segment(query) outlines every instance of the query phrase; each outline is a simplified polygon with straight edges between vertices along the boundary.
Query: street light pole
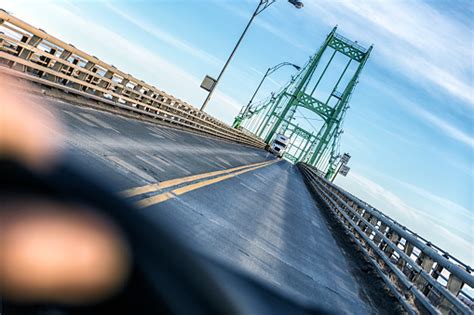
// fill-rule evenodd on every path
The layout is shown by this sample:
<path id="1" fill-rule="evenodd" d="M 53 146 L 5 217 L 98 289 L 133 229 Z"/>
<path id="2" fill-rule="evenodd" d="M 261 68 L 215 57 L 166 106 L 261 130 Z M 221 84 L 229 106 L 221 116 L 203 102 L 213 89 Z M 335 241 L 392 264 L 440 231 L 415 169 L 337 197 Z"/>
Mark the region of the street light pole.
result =
<path id="1" fill-rule="evenodd" d="M 212 88 L 209 92 L 200 110 L 204 111 L 212 95 L 220 80 L 228 65 L 232 59 L 235 53 L 246 33 L 253 21 L 255 17 L 276 1 L 274 0 L 260 0 L 259 4 L 253 13 L 249 21 L 240 37 L 226 62 L 218 76 Z M 302 2 L 295 0 L 291 0 L 295 2 L 288 1 L 297 8 L 302 8 Z"/>
<path id="2" fill-rule="evenodd" d="M 297 70 L 300 70 L 300 67 L 294 64 L 287 62 L 283 62 L 273 67 L 269 68 L 268 68 L 265 74 L 256 89 L 249 102 L 243 112 L 242 115 L 243 117 L 247 113 L 250 108 L 252 102 L 258 92 L 264 81 L 268 76 L 280 68 L 287 65 L 292 66 Z"/>
<path id="3" fill-rule="evenodd" d="M 283 62 L 273 67 L 269 68 L 268 68 L 257 87 L 248 103 L 239 114 L 235 119 L 233 125 L 234 129 L 239 127 L 241 122 L 248 112 L 254 99 L 266 78 L 271 74 L 280 68 L 287 65 L 292 66 L 297 70 L 300 70 L 300 67 L 292 63 L 287 62 Z"/>
<path id="4" fill-rule="evenodd" d="M 256 16 L 272 4 L 276 0 L 260 0 L 259 4 L 253 13 L 249 21 L 240 37 L 223 67 L 216 80 L 213 87 L 209 92 L 200 110 L 203 111 L 206 107 L 221 78 L 227 67 L 234 55 L 246 33 L 253 21 Z"/>

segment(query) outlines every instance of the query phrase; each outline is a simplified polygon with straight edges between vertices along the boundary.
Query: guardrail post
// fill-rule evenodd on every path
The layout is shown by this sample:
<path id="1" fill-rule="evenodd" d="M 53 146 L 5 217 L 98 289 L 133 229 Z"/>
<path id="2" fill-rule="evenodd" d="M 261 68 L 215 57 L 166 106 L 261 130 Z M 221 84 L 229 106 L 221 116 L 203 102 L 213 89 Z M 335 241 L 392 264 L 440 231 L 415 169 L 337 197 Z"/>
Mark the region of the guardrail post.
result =
<path id="1" fill-rule="evenodd" d="M 406 242 L 404 248 L 404 253 L 408 256 L 410 257 L 413 251 L 414 247 L 412 244 L 405 240 Z M 402 271 L 403 271 L 404 268 L 406 264 L 406 261 L 400 257 L 400 258 L 397 264 Z"/>
<path id="2" fill-rule="evenodd" d="M 129 80 L 130 79 L 125 78 L 124 77 L 120 83 L 121 86 L 118 86 L 118 84 L 115 88 L 115 93 L 122 95 L 123 95 L 123 91 L 127 84 L 128 84 Z M 112 97 L 113 101 L 118 102 L 119 100 L 120 99 L 116 96 L 114 96 Z"/>
<path id="3" fill-rule="evenodd" d="M 444 268 L 439 263 L 438 262 L 436 266 L 433 270 L 431 274 L 431 275 L 434 279 L 438 279 L 441 274 L 441 272 L 442 272 Z"/>
<path id="4" fill-rule="evenodd" d="M 77 76 L 78 79 L 82 81 L 86 79 L 88 75 L 87 73 L 79 70 L 80 71 L 78 75 Z M 95 63 L 88 61 L 84 66 L 83 68 L 86 70 L 90 71 L 95 65 Z M 80 88 L 81 90 L 81 85 L 78 83 L 73 83 L 72 82 L 71 87 L 79 90 Z M 84 90 L 83 87 L 82 89 Z"/>
<path id="5" fill-rule="evenodd" d="M 389 230 L 390 231 L 386 234 L 390 234 L 389 238 L 392 243 L 396 246 L 397 246 L 400 240 L 400 235 L 397 233 L 393 231 Z M 395 250 L 391 247 L 387 245 L 386 244 L 384 251 L 389 259 L 392 255 L 394 251 Z"/>
<path id="6" fill-rule="evenodd" d="M 459 296 L 458 295 L 461 290 L 464 283 L 458 278 L 452 274 L 450 274 L 446 288 L 449 291 L 455 296 Z M 442 297 L 440 303 L 438 307 L 440 310 L 442 314 L 450 314 L 451 305 L 452 305 L 446 298 Z"/>
<path id="7" fill-rule="evenodd" d="M 352 208 L 354 211 L 355 213 L 353 213 L 350 214 L 350 215 L 352 219 L 356 224 L 358 223 L 356 218 L 357 218 L 356 214 L 354 214 L 357 213 L 359 213 L 359 208 L 357 204 L 355 203 L 353 203 Z M 354 230 L 352 227 L 351 230 Z"/>
<path id="8" fill-rule="evenodd" d="M 138 84 L 136 84 L 133 89 L 133 91 L 138 92 L 130 98 L 136 99 L 138 102 L 141 99 L 140 92 L 143 87 L 142 85 Z M 137 104 L 136 107 L 139 109 L 144 109 L 144 107 Z"/>
<path id="9" fill-rule="evenodd" d="M 173 101 L 171 98 L 167 98 L 165 102 L 163 102 L 169 106 L 166 106 L 167 110 L 167 111 L 172 113 L 174 111 L 170 111 L 170 108 L 172 108 L 171 105 Z"/>
<path id="10" fill-rule="evenodd" d="M 382 246 L 382 237 L 377 234 L 376 234 L 373 239 L 375 243 L 376 244 L 377 244 L 379 248 Z M 385 235 L 385 230 L 386 232 L 387 226 L 382 222 L 381 222 L 378 231 L 384 235 Z"/>
<path id="11" fill-rule="evenodd" d="M 0 51 L 3 51 L 4 50 L 3 46 L 4 42 L 4 39 L 0 37 Z M 0 31 L 0 35 L 2 35 L 5 33 L 1 32 Z M 1 21 L 4 21 L 0 19 L 0 25 L 2 24 Z"/>
<path id="12" fill-rule="evenodd" d="M 422 252 L 418 258 L 416 262 L 416 263 L 420 265 L 425 272 L 430 273 L 434 263 L 434 260 Z M 427 284 L 427 281 L 422 277 L 420 273 L 416 275 L 415 275 L 412 281 L 413 281 L 420 291 L 424 292 L 424 290 L 423 290 Z"/>
<path id="13" fill-rule="evenodd" d="M 23 42 L 31 46 L 36 47 L 39 45 L 42 40 L 42 38 L 36 35 L 31 36 L 33 37 L 28 38 L 27 36 L 23 36 L 21 40 Z M 33 51 L 29 50 L 26 48 L 19 48 L 18 55 L 19 58 L 24 59 L 29 61 L 32 55 L 33 55 Z M 13 69 L 24 72 L 28 67 L 24 65 L 18 64 L 13 65 Z M 20 47 L 22 46 L 17 46 Z"/>
<path id="14" fill-rule="evenodd" d="M 374 230 L 378 221 L 377 217 L 373 216 L 371 216 L 369 220 L 369 222 L 374 228 Z M 374 232 L 371 227 L 367 226 L 366 230 L 366 234 L 367 236 L 368 234 L 369 238 L 373 231 Z M 375 242 L 375 235 L 374 237 L 374 241 L 378 246 L 377 242 Z"/>
<path id="15" fill-rule="evenodd" d="M 101 88 L 108 89 L 110 83 L 105 80 L 100 80 L 100 82 L 96 85 Z M 106 70 L 108 71 L 104 74 L 104 78 L 107 79 L 112 79 L 114 74 L 114 72 L 110 70 Z M 103 96 L 104 94 L 102 91 L 96 90 L 95 89 L 94 94 L 98 96 Z"/>
<path id="16" fill-rule="evenodd" d="M 43 62 L 43 66 L 49 68 L 52 62 L 52 59 L 50 58 L 45 54 L 45 55 L 40 56 L 40 60 Z M 51 48 L 48 53 L 49 54 L 53 56 L 55 55 L 56 51 L 56 49 L 55 48 Z M 43 77 L 44 73 L 45 72 L 41 71 L 42 70 L 38 71 L 38 75 L 39 77 Z"/>
<path id="17" fill-rule="evenodd" d="M 364 210 L 362 211 L 364 211 L 362 215 L 362 218 L 366 220 L 367 221 L 368 221 L 370 217 L 370 213 L 368 211 Z M 358 225 L 361 229 L 364 233 L 366 229 L 366 224 L 361 220 L 358 223 Z"/>
<path id="18" fill-rule="evenodd" d="M 148 104 L 146 105 L 151 105 L 153 101 L 147 98 L 142 98 L 141 102 Z M 147 89 L 143 91 L 143 95 L 148 97 L 150 92 L 151 92 L 150 97 L 153 94 L 151 90 Z M 146 110 L 148 110 L 147 108 Z"/>
<path id="19" fill-rule="evenodd" d="M 351 209 L 356 210 L 356 206 L 355 206 L 353 201 L 352 200 L 348 200 L 345 198 L 343 199 Z M 355 214 L 354 214 L 351 212 L 348 213 L 348 214 L 352 220 L 354 220 Z"/>
<path id="20" fill-rule="evenodd" d="M 158 114 L 158 110 L 160 106 L 159 100 L 157 100 L 158 96 L 159 98 L 160 96 L 161 95 L 154 93 L 152 97 L 155 100 L 151 102 L 151 106 L 155 109 L 152 109 L 149 111 L 155 114 Z"/>
<path id="21" fill-rule="evenodd" d="M 343 222 L 346 227 L 349 226 L 349 222 L 348 221 L 344 216 L 342 212 L 347 213 L 347 209 L 345 205 L 339 205 L 339 208 L 336 208 L 338 215 Z"/>
<path id="22" fill-rule="evenodd" d="M 64 66 L 66 66 L 62 63 L 57 61 L 55 61 L 51 69 L 54 71 L 59 72 L 61 72 Z M 62 51 L 59 57 L 60 59 L 67 60 L 72 54 L 72 52 L 65 50 L 63 51 Z M 57 77 L 53 75 L 49 74 L 47 74 L 43 77 L 46 79 L 50 81 L 56 82 L 57 81 Z"/>
<path id="23" fill-rule="evenodd" d="M 354 211 L 354 213 L 350 213 L 350 215 L 353 221 L 357 224 L 359 223 L 359 221 L 357 215 L 357 214 L 361 214 L 362 210 L 363 209 L 359 207 L 357 203 L 353 202 L 352 208 Z"/>
<path id="24" fill-rule="evenodd" d="M 63 70 L 64 75 L 71 76 L 73 73 L 75 68 L 74 68 L 70 66 L 65 65 L 62 70 L 66 69 L 65 73 Z M 72 62 L 73 65 L 77 65 L 79 63 L 79 59 L 75 58 L 74 58 Z M 68 85 L 68 79 L 63 78 L 61 82 L 64 85 Z"/>

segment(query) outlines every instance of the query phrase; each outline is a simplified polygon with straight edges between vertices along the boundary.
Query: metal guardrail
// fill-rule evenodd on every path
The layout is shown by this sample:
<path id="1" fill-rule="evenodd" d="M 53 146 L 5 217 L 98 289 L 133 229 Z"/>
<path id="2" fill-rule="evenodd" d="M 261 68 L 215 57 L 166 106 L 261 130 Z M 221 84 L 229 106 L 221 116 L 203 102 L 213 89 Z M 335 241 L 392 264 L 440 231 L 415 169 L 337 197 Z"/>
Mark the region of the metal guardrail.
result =
<path id="1" fill-rule="evenodd" d="M 256 147 L 262 148 L 266 145 L 258 138 L 241 132 L 188 104 L 110 65 L 48 34 L 44 31 L 30 25 L 0 9 L 0 72 L 19 77 L 50 87 L 99 101 L 107 106 L 116 107 L 185 128 Z"/>
<path id="2" fill-rule="evenodd" d="M 339 221 L 366 257 L 373 265 L 378 274 L 409 314 L 423 313 L 438 314 L 474 314 L 472 293 L 474 285 L 473 269 L 418 235 L 364 202 L 318 175 L 316 169 L 306 164 L 299 163 L 298 166 L 305 178 L 310 188 Z"/>

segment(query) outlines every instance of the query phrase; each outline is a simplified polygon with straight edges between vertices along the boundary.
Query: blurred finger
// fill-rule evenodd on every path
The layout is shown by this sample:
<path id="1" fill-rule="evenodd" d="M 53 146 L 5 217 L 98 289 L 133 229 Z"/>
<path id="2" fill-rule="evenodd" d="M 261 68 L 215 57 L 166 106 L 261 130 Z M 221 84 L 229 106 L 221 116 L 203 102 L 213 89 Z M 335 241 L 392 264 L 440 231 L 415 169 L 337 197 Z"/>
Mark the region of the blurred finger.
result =
<path id="1" fill-rule="evenodd" d="M 0 252 L 0 294 L 9 298 L 22 301 L 52 301 L 64 303 L 86 303 L 107 297 L 120 288 L 126 279 L 130 268 L 130 260 L 126 244 L 115 226 L 103 217 L 87 209 L 50 201 L 31 199 L 32 200 L 14 201 L 6 203 L 8 211 L 0 212 L 0 229 L 1 233 Z"/>

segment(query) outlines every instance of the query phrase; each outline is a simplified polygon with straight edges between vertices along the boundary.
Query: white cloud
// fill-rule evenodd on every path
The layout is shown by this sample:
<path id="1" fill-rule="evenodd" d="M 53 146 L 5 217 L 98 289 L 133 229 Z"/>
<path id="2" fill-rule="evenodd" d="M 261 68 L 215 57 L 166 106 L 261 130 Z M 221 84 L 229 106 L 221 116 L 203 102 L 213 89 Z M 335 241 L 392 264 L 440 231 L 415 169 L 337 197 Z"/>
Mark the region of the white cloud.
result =
<path id="1" fill-rule="evenodd" d="M 289 44 L 309 54 L 314 53 L 313 48 L 307 45 L 296 39 L 296 37 L 286 33 L 281 27 L 275 26 L 265 21 L 259 14 L 259 18 L 256 18 L 253 23 L 258 26 Z M 243 19 L 248 20 L 253 12 L 244 11 L 239 8 L 230 2 L 224 1 L 216 1 L 216 4 L 238 16 Z M 261 14 L 269 14 L 271 10 L 275 5 L 274 5 Z M 256 1 L 251 3 L 251 5 L 256 7 L 257 3 Z"/>
<path id="2" fill-rule="evenodd" d="M 188 53 L 194 57 L 213 65 L 218 66 L 223 64 L 223 61 L 210 54 L 203 50 L 196 47 L 181 39 L 176 37 L 171 34 L 151 25 L 144 20 L 134 17 L 120 9 L 117 5 L 113 5 L 106 1 L 101 2 L 111 11 L 126 20 L 139 28 L 143 31 L 149 34 L 171 46 Z"/>
<path id="3" fill-rule="evenodd" d="M 404 221 L 409 222 L 419 217 L 418 212 L 403 201 L 400 197 L 373 181 L 351 170 L 350 176 L 342 180 L 343 183 L 350 182 L 351 189 L 348 191 L 354 192 L 354 186 L 358 187 L 357 189 L 362 194 L 357 194 L 355 195 L 368 197 L 368 202 L 372 202 L 374 207 L 378 208 L 382 211 L 388 211 L 387 214 L 392 213 L 405 219 Z"/>
<path id="4" fill-rule="evenodd" d="M 402 181 L 397 178 L 389 176 L 382 172 L 371 170 L 371 173 L 376 174 L 379 178 L 383 178 L 404 188 L 416 196 L 415 200 L 422 200 L 423 208 L 417 210 L 419 213 L 440 225 L 441 225 L 452 230 L 458 230 L 458 232 L 468 238 L 472 238 L 474 230 L 474 209 L 469 210 L 455 202 L 439 195 L 428 191 L 420 187 L 410 183 Z"/>
<path id="5" fill-rule="evenodd" d="M 416 84 L 424 85 L 429 90 L 433 90 L 433 85 L 465 102 L 466 106 L 472 110 L 474 106 L 474 96 L 470 82 L 472 82 L 472 31 L 468 25 L 464 25 L 455 19 L 441 14 L 428 5 L 419 1 L 331 1 L 324 0 L 308 2 L 307 8 L 317 17 L 324 20 L 329 25 L 340 24 L 343 32 L 354 38 L 359 38 L 366 42 L 375 44 L 374 56 L 381 56 L 375 59 L 384 67 L 394 69 L 405 75 Z"/>
<path id="6" fill-rule="evenodd" d="M 446 135 L 452 138 L 469 146 L 474 148 L 474 138 L 471 134 L 467 134 L 445 120 L 441 119 L 432 113 L 425 110 L 418 106 L 414 106 L 416 107 L 412 107 L 412 111 L 425 121 L 431 124 L 436 127 Z"/>
<path id="7" fill-rule="evenodd" d="M 115 5 L 111 4 L 106 1 L 101 2 L 111 11 L 137 27 L 141 30 L 151 35 L 167 44 L 187 53 L 192 57 L 203 61 L 216 67 L 220 67 L 224 62 L 212 55 L 192 45 L 187 42 L 153 26 L 143 20 L 132 16 Z M 238 101 L 218 88 L 213 95 L 212 106 L 208 107 L 207 111 L 212 114 L 228 122 L 232 121 L 233 118 L 242 107 L 242 102 Z M 233 73 L 229 73 L 230 77 L 241 82 L 244 81 L 243 78 L 248 79 L 253 75 L 249 72 L 257 73 L 259 76 L 263 76 L 263 73 L 251 67 L 241 67 L 237 69 L 233 69 Z M 190 86 L 197 87 L 200 85 L 195 82 L 199 81 L 196 77 Z M 267 79 L 276 85 L 280 86 L 282 85 L 271 78 Z M 180 86 L 188 86 L 186 83 Z M 201 104 L 195 104 L 198 108 Z M 193 90 L 189 88 L 182 90 Z"/>
<path id="8" fill-rule="evenodd" d="M 474 145 L 474 135 L 465 132 L 452 123 L 426 110 L 419 104 L 411 100 L 405 95 L 398 93 L 389 87 L 375 80 L 369 78 L 365 81 L 372 86 L 375 90 L 381 91 L 385 94 L 390 96 L 402 107 L 408 112 L 415 115 L 423 121 L 426 125 L 430 126 L 436 130 L 449 137 L 472 148 Z"/>
<path id="9" fill-rule="evenodd" d="M 411 190 L 424 200 L 430 201 L 439 207 L 429 211 L 411 206 L 411 205 L 399 196 L 388 189 L 368 178 L 353 171 L 351 171 L 347 177 L 338 177 L 337 183 L 352 193 L 402 224 L 417 232 L 422 231 L 421 235 L 435 244 L 447 250 L 456 257 L 471 265 L 474 265 L 474 258 L 472 254 L 474 251 L 474 240 L 472 236 L 474 227 L 473 216 L 471 212 L 463 207 L 447 199 L 435 195 L 425 190 L 411 184 L 402 182 L 392 178 L 391 179 L 406 187 Z M 443 218 L 437 215 L 440 211 L 447 213 Z M 466 230 L 460 230 L 460 226 L 464 226 Z"/>

